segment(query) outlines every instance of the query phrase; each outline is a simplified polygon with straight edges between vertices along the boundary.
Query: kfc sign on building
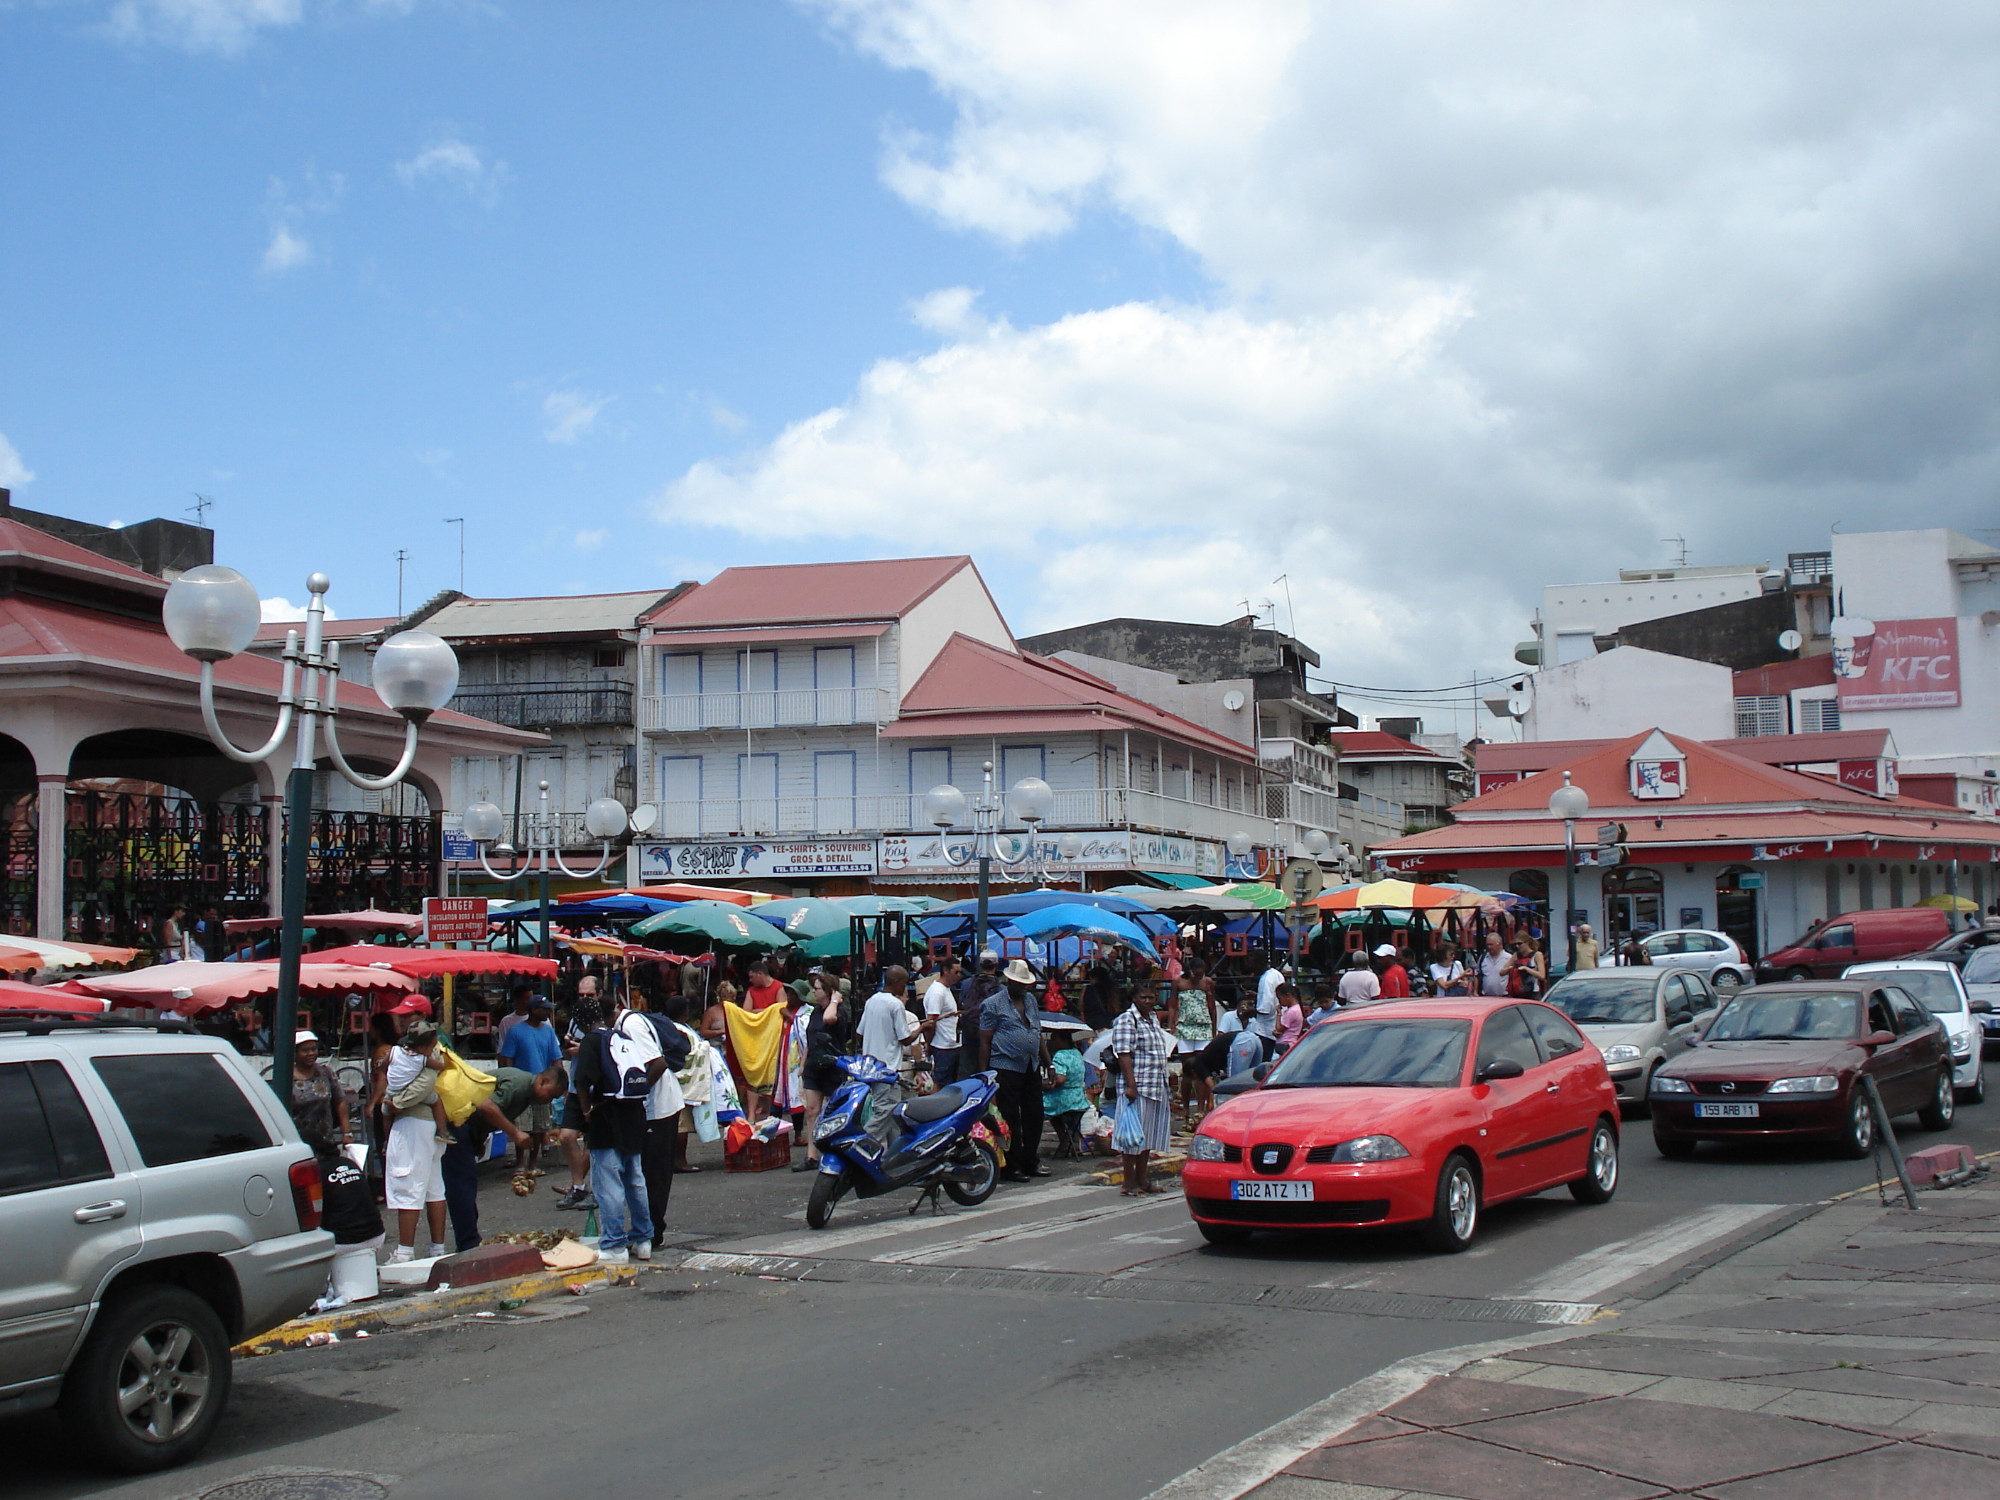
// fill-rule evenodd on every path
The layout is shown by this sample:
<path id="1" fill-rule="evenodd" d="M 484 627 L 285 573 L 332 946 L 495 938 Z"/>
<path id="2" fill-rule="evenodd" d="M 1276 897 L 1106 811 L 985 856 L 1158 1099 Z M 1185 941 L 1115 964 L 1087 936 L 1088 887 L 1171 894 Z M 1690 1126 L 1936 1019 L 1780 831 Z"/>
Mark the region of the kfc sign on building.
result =
<path id="1" fill-rule="evenodd" d="M 1839 704 L 1843 712 L 1956 707 L 1961 705 L 1957 621 L 1952 618 L 1880 622 L 1844 617 L 1833 622 L 1833 655 Z"/>
<path id="2" fill-rule="evenodd" d="M 1679 799 L 1687 790 L 1686 757 L 1677 745 L 1664 734 L 1656 730 L 1638 749 L 1629 762 L 1630 786 L 1633 796 L 1640 800 Z"/>

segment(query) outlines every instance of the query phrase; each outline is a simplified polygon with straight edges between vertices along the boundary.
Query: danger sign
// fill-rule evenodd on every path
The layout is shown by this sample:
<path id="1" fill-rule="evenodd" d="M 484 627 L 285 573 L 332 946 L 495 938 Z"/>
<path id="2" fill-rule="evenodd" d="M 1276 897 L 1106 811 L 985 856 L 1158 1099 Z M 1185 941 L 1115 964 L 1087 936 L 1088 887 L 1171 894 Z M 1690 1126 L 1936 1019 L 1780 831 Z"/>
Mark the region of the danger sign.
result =
<path id="1" fill-rule="evenodd" d="M 489 933 L 486 898 L 468 897 L 426 897 L 423 909 L 425 940 L 430 943 L 454 943 L 462 941 L 484 942 Z"/>

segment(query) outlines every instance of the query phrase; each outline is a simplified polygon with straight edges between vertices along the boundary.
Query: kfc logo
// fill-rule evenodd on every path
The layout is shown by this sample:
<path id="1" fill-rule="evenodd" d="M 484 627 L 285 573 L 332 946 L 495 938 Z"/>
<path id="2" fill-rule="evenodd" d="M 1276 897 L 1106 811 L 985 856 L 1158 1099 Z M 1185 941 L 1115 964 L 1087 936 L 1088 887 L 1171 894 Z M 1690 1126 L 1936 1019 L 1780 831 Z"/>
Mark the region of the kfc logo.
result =
<path id="1" fill-rule="evenodd" d="M 1874 622 L 1844 617 L 1833 623 L 1833 655 L 1839 701 L 1843 711 L 1957 707 L 1961 702 L 1958 668 L 1957 621 L 1950 618 L 1910 621 Z"/>
<path id="2" fill-rule="evenodd" d="M 1674 759 L 1644 761 L 1636 760 L 1632 763 L 1633 789 L 1636 796 L 1646 800 L 1680 798 L 1684 792 L 1684 760 Z"/>

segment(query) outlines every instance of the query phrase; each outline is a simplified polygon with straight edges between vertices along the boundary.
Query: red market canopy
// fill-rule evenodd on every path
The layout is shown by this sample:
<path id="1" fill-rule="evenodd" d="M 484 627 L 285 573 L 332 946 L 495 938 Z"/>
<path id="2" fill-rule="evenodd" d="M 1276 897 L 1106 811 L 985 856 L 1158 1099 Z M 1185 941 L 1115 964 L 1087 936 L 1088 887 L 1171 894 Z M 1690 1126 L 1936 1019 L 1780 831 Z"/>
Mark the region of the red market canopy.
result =
<path id="1" fill-rule="evenodd" d="M 677 883 L 638 887 L 630 892 L 594 892 L 589 895 L 628 894 L 668 901 L 686 901 L 709 900 L 747 907 L 769 898 L 766 893 L 730 888 Z M 567 899 L 577 900 L 586 899 L 583 893 Z"/>
<path id="2" fill-rule="evenodd" d="M 44 988 L 10 981 L 0 981 L 0 1011 L 8 1014 L 89 1015 L 104 1014 L 110 1007 L 106 1001 L 57 989 Z"/>
<path id="3" fill-rule="evenodd" d="M 378 945 L 353 945 L 303 954 L 303 966 L 338 965 L 384 971 L 418 980 L 446 975 L 506 974 L 554 980 L 560 971 L 556 962 L 529 954 L 501 952 L 478 949 L 389 947 Z"/>
<path id="4" fill-rule="evenodd" d="M 306 915 L 304 926 L 317 930 L 363 933 L 393 933 L 415 935 L 422 930 L 422 916 L 414 914 L 370 910 L 365 911 Z M 229 920 L 225 922 L 225 932 L 230 935 L 277 930 L 283 925 L 280 916 Z"/>
<path id="5" fill-rule="evenodd" d="M 273 994 L 278 990 L 278 964 L 274 962 L 246 963 L 187 962 L 165 964 L 117 975 L 87 976 L 69 982 L 71 990 L 109 1001 L 113 1005 L 169 1009 L 185 1017 Z M 299 983 L 301 993 L 411 991 L 418 989 L 418 980 L 382 967 L 334 963 L 302 966 Z"/>

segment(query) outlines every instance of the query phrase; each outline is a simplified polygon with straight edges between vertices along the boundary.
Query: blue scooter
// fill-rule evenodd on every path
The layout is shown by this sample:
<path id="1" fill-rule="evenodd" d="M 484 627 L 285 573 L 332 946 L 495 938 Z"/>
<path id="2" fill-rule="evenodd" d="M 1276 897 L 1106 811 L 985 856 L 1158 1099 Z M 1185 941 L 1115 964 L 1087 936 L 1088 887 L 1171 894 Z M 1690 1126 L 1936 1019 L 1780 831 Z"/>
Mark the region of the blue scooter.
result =
<path id="1" fill-rule="evenodd" d="M 815 1137 L 821 1153 L 821 1169 L 814 1179 L 805 1215 L 810 1229 L 825 1229 L 840 1198 L 851 1192 L 863 1200 L 913 1185 L 923 1191 L 911 1212 L 928 1196 L 935 1212 L 940 1189 L 960 1205 L 977 1206 L 991 1196 L 998 1181 L 999 1164 L 995 1147 L 972 1136 L 997 1095 L 997 1078 L 992 1072 L 980 1073 L 930 1094 L 889 1106 L 887 1120 L 874 1117 L 884 1102 L 870 1099 L 875 1090 L 898 1082 L 898 1073 L 870 1055 L 838 1059 L 847 1080 L 824 1105 Z"/>

